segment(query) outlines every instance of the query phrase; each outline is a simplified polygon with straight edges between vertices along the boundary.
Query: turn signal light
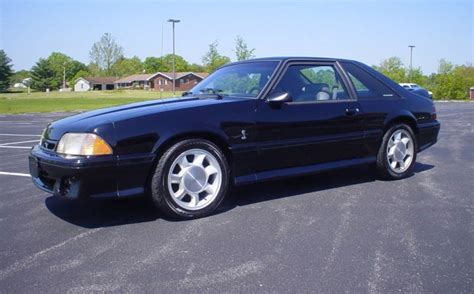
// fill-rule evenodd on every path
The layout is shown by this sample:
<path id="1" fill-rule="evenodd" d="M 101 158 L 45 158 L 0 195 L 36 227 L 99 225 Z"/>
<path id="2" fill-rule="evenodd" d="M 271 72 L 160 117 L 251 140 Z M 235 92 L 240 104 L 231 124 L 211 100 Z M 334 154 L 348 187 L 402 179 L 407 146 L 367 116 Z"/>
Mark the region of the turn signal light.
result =
<path id="1" fill-rule="evenodd" d="M 65 133 L 59 141 L 56 152 L 68 155 L 108 155 L 113 154 L 112 149 L 108 143 L 98 135 L 90 133 Z"/>

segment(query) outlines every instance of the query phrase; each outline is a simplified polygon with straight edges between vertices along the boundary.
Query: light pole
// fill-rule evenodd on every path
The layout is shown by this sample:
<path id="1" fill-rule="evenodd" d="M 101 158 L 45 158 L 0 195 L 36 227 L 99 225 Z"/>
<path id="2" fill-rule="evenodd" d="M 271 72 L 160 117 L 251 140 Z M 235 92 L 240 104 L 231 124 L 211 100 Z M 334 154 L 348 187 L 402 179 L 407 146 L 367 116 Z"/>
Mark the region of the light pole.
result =
<path id="1" fill-rule="evenodd" d="M 67 89 L 66 88 L 66 66 L 67 62 L 64 62 L 63 67 L 63 90 Z"/>
<path id="2" fill-rule="evenodd" d="M 408 46 L 410 49 L 410 67 L 409 78 L 409 82 L 411 82 L 412 74 L 412 67 L 413 63 L 412 62 L 412 58 L 413 48 L 417 47 L 414 45 L 410 45 Z"/>
<path id="3" fill-rule="evenodd" d="M 175 60 L 175 23 L 179 23 L 181 21 L 177 19 L 170 19 L 167 21 L 172 23 L 173 37 L 173 75 L 172 89 L 173 93 L 173 97 L 175 97 L 175 81 L 176 77 Z"/>

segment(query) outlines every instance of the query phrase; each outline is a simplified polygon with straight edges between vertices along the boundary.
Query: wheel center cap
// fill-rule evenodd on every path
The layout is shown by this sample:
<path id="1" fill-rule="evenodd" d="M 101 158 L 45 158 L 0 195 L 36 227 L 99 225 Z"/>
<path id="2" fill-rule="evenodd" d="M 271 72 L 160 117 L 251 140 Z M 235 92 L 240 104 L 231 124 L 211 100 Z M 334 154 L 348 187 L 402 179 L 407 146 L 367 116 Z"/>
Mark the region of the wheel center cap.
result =
<path id="1" fill-rule="evenodd" d="M 191 192 L 198 192 L 202 190 L 205 186 L 207 177 L 205 172 L 203 168 L 196 166 L 194 166 L 189 168 L 186 172 L 184 176 L 184 184 L 187 190 Z"/>
<path id="2" fill-rule="evenodd" d="M 406 152 L 406 148 L 404 144 L 402 142 L 398 142 L 396 145 L 395 151 L 394 155 L 397 161 L 403 160 L 405 156 Z"/>

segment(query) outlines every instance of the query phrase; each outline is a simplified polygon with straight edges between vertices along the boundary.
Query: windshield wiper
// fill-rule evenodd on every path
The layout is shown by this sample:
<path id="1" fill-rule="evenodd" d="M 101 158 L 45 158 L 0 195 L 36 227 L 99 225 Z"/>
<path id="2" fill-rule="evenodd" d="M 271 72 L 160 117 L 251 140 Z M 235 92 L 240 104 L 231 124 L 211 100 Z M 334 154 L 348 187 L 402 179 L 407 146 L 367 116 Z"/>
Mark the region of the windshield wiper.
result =
<path id="1" fill-rule="evenodd" d="M 205 88 L 200 90 L 200 93 L 204 94 L 208 94 L 217 95 L 215 96 L 219 99 L 222 99 L 224 96 L 224 94 L 222 94 L 223 90 L 219 89 L 209 88 Z"/>

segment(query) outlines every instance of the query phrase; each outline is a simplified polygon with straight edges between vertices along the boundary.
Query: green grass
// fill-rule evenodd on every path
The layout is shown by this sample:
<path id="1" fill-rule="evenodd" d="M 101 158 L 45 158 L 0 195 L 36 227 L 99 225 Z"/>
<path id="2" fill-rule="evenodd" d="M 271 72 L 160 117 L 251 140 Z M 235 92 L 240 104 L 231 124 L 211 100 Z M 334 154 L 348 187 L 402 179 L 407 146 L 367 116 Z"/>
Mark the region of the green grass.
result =
<path id="1" fill-rule="evenodd" d="M 163 98 L 172 97 L 172 93 L 168 92 L 162 92 L 160 98 L 160 92 L 139 90 L 117 90 L 115 91 L 100 91 L 78 92 L 52 92 L 48 93 L 40 92 L 33 92 L 29 94 L 25 93 L 0 93 L 0 113 L 7 114 L 41 112 L 56 112 L 79 111 L 89 110 L 111 106 L 126 104 L 130 103 Z M 180 96 L 180 92 L 175 95 Z"/>

